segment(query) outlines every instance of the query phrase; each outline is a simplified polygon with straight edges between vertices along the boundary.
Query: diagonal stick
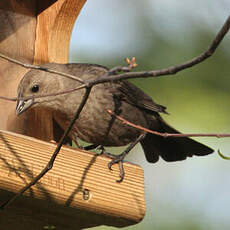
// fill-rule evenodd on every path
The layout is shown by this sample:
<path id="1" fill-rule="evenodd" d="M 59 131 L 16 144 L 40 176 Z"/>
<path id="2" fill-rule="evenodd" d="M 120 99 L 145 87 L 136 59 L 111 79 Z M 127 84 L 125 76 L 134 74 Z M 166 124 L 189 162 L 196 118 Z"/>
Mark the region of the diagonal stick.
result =
<path id="1" fill-rule="evenodd" d="M 184 137 L 215 137 L 219 138 L 230 137 L 230 133 L 199 133 L 201 134 L 195 133 L 185 133 L 187 134 L 179 133 L 163 133 L 145 128 L 139 125 L 137 125 L 131 122 L 116 114 L 110 110 L 108 108 L 107 112 L 112 116 L 114 116 L 124 124 L 145 132 L 148 133 L 154 134 L 160 136 L 167 138 L 168 137 L 179 137 L 177 138 Z"/>

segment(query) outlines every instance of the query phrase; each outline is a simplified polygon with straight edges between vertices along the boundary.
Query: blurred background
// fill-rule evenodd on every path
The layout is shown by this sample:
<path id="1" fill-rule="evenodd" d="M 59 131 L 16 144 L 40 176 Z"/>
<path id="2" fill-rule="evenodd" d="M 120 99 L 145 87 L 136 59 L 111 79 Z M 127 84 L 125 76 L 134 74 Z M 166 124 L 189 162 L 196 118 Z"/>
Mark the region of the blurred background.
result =
<path id="1" fill-rule="evenodd" d="M 76 23 L 71 40 L 70 55 L 70 62 L 80 62 L 95 63 L 112 67 L 124 64 L 124 58 L 135 56 L 139 65 L 138 70 L 153 70 L 181 63 L 198 55 L 208 47 L 230 12 L 230 0 L 204 0 L 198 1 L 186 0 L 182 1 L 172 0 L 125 0 L 88 0 L 83 9 Z M 137 146 L 126 159 L 143 166 L 145 174 L 145 192 L 147 209 L 145 218 L 141 223 L 124 229 L 144 229 L 165 230 L 170 229 L 203 230 L 230 229 L 230 162 L 218 157 L 217 150 L 221 150 L 223 154 L 230 156 L 230 138 L 196 138 L 216 150 L 215 154 L 201 158 L 194 158 L 175 163 L 167 163 L 161 160 L 153 165 L 146 162 L 141 147 Z M 163 115 L 165 119 L 173 126 L 183 132 L 208 133 L 230 133 L 230 36 L 229 32 L 212 58 L 194 67 L 181 72 L 174 76 L 167 76 L 159 78 L 131 80 L 131 81 L 154 98 L 157 103 L 167 106 L 169 116 Z M 112 227 L 99 227 L 94 229 L 112 229 Z M 118 149 L 112 150 L 118 153 Z"/>

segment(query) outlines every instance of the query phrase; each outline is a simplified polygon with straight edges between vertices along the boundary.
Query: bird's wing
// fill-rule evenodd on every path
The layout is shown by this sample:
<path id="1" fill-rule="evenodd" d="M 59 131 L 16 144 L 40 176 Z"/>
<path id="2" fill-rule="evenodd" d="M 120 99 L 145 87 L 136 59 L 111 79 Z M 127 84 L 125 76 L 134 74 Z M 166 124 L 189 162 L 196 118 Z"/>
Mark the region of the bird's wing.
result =
<path id="1" fill-rule="evenodd" d="M 122 100 L 139 108 L 145 110 L 150 113 L 154 113 L 158 112 L 165 113 L 167 114 L 166 109 L 166 107 L 158 104 L 154 102 L 151 98 L 140 89 L 131 83 L 127 81 L 123 80 L 124 81 L 119 82 L 118 89 L 122 96 L 121 97 Z"/>
<path id="2" fill-rule="evenodd" d="M 128 81 L 124 80 L 113 83 L 115 82 L 109 83 L 105 83 L 104 86 L 108 87 L 109 91 L 114 95 L 118 96 L 120 100 L 126 101 L 126 102 L 146 111 L 146 112 L 153 113 L 159 112 L 168 114 L 166 111 L 166 107 L 158 104 L 156 103 L 147 95 L 140 89 Z M 92 76 L 96 77 L 101 76 L 109 70 L 106 67 L 98 65 L 92 64 L 81 64 L 81 67 L 82 73 L 87 72 L 88 76 L 91 78 Z M 75 68 L 78 64 L 69 64 L 71 65 Z"/>

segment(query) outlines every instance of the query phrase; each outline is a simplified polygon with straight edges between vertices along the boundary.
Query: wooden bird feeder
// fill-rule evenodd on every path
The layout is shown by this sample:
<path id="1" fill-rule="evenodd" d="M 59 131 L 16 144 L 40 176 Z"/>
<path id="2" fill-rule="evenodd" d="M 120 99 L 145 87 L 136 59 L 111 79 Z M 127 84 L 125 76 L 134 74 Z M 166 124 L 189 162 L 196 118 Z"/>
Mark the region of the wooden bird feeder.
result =
<path id="1" fill-rule="evenodd" d="M 144 184 L 143 170 L 139 166 L 128 163 L 124 164 L 126 175 L 122 183 L 115 182 L 119 177 L 119 171 L 116 164 L 113 171 L 109 171 L 107 167 L 108 159 L 102 156 L 97 157 L 91 153 L 68 147 L 63 147 L 55 162 L 53 169 L 49 172 L 23 196 L 19 198 L 5 210 L 0 212 L 0 230 L 18 229 L 25 229 L 79 229 L 101 225 L 107 225 L 121 227 L 130 225 L 140 222 L 145 215 Z M 39 64 L 48 62 L 67 63 L 70 37 L 76 19 L 86 0 L 0 0 L 0 53 L 27 63 Z M 33 178 L 47 163 L 56 145 L 48 141 L 59 138 L 63 132 L 52 119 L 52 114 L 47 111 L 29 111 L 17 118 L 15 114 L 16 103 L 0 100 L 0 129 L 5 131 L 0 131 L 0 203 L 4 202 Z M 5 60 L 0 59 L 0 94 L 5 96 L 12 97 L 16 96 L 17 85 L 22 77 L 29 70 Z"/>

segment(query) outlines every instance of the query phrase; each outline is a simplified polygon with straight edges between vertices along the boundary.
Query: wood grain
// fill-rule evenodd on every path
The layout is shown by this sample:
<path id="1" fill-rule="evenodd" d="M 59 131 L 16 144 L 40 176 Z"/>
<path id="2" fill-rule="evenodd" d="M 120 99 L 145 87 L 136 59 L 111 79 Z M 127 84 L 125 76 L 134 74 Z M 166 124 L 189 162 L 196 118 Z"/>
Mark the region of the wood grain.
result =
<path id="1" fill-rule="evenodd" d="M 114 217 L 114 222 L 116 223 L 115 218 L 127 220 L 127 224 L 139 222 L 144 216 L 145 212 L 144 189 L 144 180 L 143 171 L 139 166 L 128 163 L 124 164 L 126 174 L 123 183 L 118 183 L 114 181 L 119 178 L 119 170 L 116 164 L 111 172 L 106 166 L 111 159 L 101 156 L 96 156 L 92 153 L 68 147 L 63 147 L 55 162 L 53 169 L 46 174 L 31 190 L 26 193 L 26 196 L 32 196 L 36 199 L 47 200 L 52 203 L 58 204 L 76 209 L 86 210 L 96 214 L 103 214 Z M 33 176 L 38 174 L 42 168 L 46 165 L 55 147 L 55 144 L 42 141 L 36 139 L 5 131 L 0 131 L 0 168 L 1 172 L 0 179 L 0 188 L 7 191 L 16 192 L 23 186 L 30 181 Z M 57 215 L 57 219 L 61 217 Z"/>
<path id="2" fill-rule="evenodd" d="M 23 0 L 1 0 L 0 5 L 0 52 L 11 57 L 18 59 L 27 63 L 31 63 L 40 64 L 49 62 L 68 63 L 68 57 L 69 43 L 73 26 L 78 15 L 86 0 Z M 31 110 L 17 118 L 15 114 L 15 108 L 16 104 L 11 102 L 0 101 L 0 129 L 8 130 L 38 138 L 44 140 L 50 140 L 54 139 L 53 130 L 54 132 L 52 114 L 46 110 L 35 111 Z M 21 79 L 28 70 L 4 60 L 0 60 L 1 67 L 0 70 L 0 87 L 1 95 L 12 97 L 17 95 L 17 85 Z"/>
<path id="3" fill-rule="evenodd" d="M 43 11 L 39 14 L 37 16 L 36 38 L 35 45 L 35 51 L 34 64 L 40 64 L 45 62 L 68 63 L 69 45 L 70 39 L 74 23 L 76 19 L 79 14 L 81 9 L 86 1 L 87 0 L 77 0 L 71 1 L 63 0 L 59 0 Z M 46 3 L 38 3 L 38 10 Z"/>
<path id="4" fill-rule="evenodd" d="M 33 1 L 26 1 L 26 7 L 21 5 L 18 1 L 1 0 L 0 7 L 0 52 L 11 57 L 16 58 L 22 61 L 29 63 L 33 63 L 34 46 L 35 40 L 36 18 L 34 18 L 33 10 L 35 10 Z M 17 90 L 17 85 L 21 78 L 27 71 L 26 69 L 16 65 L 8 62 L 0 58 L 0 89 L 1 95 L 11 97 L 16 96 Z M 16 117 L 15 110 L 16 104 L 12 102 L 8 102 L 1 100 L 0 103 L 0 128 L 3 129 L 21 133 L 25 133 L 27 125 L 26 124 L 26 114 L 20 117 Z"/>

